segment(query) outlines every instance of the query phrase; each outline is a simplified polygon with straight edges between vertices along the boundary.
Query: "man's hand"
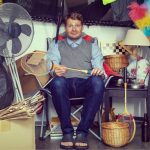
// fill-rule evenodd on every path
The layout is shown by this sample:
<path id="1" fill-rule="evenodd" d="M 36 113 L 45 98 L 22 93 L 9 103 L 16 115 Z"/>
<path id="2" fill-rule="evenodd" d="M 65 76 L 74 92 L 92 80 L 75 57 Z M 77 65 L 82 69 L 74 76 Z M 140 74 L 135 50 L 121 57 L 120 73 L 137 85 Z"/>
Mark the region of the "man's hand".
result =
<path id="1" fill-rule="evenodd" d="M 67 67 L 63 66 L 64 65 L 60 65 L 56 67 L 55 67 L 54 71 L 57 76 L 63 76 L 67 71 Z"/>
<path id="2" fill-rule="evenodd" d="M 91 74 L 96 76 L 101 75 L 104 73 L 103 71 L 98 68 L 94 68 L 91 73 Z"/>

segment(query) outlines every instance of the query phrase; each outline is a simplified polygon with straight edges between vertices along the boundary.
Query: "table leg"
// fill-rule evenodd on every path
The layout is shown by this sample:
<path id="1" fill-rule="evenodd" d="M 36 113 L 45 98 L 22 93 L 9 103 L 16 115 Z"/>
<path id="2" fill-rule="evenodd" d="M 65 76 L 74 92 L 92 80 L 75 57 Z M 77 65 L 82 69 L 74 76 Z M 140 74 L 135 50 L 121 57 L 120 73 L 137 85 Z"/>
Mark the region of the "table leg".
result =
<path id="1" fill-rule="evenodd" d="M 147 108 L 148 119 L 149 123 L 150 123 L 150 96 L 149 94 L 146 100 L 146 104 Z"/>

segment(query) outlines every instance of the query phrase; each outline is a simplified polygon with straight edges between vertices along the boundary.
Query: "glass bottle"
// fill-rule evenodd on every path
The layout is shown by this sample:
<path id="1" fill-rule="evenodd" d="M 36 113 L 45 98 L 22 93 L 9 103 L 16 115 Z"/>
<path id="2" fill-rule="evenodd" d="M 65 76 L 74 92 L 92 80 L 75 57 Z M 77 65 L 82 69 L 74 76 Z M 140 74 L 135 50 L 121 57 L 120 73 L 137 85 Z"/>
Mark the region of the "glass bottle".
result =
<path id="1" fill-rule="evenodd" d="M 141 129 L 142 133 L 141 132 L 142 135 L 142 141 L 145 142 L 149 142 L 150 140 L 150 136 L 149 123 L 147 113 L 144 113 L 144 119 L 142 123 L 142 127 L 141 125 L 142 131 Z"/>

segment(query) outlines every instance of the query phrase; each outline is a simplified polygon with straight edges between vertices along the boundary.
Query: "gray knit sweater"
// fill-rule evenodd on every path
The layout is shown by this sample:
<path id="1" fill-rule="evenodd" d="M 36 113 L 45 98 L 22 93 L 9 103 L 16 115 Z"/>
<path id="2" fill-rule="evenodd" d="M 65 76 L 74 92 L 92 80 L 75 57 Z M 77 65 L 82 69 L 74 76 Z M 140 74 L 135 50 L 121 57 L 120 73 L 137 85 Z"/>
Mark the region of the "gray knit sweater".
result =
<path id="1" fill-rule="evenodd" d="M 79 46 L 73 48 L 68 44 L 66 39 L 59 41 L 58 46 L 58 48 L 60 53 L 61 59 L 61 65 L 64 65 L 71 68 L 82 69 L 91 70 L 92 68 L 91 62 L 92 56 L 92 43 L 90 42 L 88 42 L 83 39 Z M 66 78 L 78 77 L 79 78 L 85 78 L 85 79 L 89 77 L 89 75 L 81 72 L 74 71 L 68 70 L 66 74 L 65 75 Z"/>

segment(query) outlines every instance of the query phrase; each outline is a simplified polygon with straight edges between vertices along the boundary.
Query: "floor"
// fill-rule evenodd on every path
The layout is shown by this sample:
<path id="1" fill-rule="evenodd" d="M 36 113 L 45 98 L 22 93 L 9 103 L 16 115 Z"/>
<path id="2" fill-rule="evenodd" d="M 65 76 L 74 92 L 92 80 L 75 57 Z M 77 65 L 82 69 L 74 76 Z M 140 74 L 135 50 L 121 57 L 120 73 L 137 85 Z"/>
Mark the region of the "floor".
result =
<path id="1" fill-rule="evenodd" d="M 141 128 L 140 124 L 137 124 L 137 128 L 136 133 L 134 140 L 130 143 L 123 147 L 117 148 L 113 148 L 104 144 L 96 139 L 93 135 L 89 135 L 88 139 L 89 143 L 89 150 L 117 150 L 115 149 L 121 150 L 119 149 L 124 150 L 149 150 L 150 148 L 150 142 L 142 142 L 141 139 Z M 36 150 L 62 150 L 59 148 L 60 140 L 61 139 L 50 139 L 50 137 L 48 137 L 43 141 L 39 140 L 40 130 L 40 128 L 38 127 L 36 127 Z"/>

